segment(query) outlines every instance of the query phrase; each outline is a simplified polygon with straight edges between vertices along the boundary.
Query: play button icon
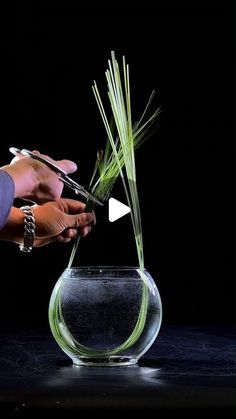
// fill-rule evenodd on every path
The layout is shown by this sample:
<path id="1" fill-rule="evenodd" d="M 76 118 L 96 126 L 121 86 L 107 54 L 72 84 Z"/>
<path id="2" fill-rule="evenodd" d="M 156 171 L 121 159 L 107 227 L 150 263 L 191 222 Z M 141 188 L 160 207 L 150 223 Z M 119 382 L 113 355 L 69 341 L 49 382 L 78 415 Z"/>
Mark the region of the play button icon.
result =
<path id="1" fill-rule="evenodd" d="M 130 207 L 113 198 L 111 198 L 109 199 L 108 212 L 108 217 L 110 222 L 113 222 L 127 214 L 131 212 Z"/>

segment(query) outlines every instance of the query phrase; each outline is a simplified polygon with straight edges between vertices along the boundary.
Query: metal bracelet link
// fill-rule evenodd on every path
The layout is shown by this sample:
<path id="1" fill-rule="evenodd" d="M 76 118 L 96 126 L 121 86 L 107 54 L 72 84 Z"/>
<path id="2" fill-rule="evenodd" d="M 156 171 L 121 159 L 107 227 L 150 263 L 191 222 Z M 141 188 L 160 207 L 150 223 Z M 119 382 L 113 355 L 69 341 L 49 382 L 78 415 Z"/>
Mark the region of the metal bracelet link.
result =
<path id="1" fill-rule="evenodd" d="M 24 206 L 20 208 L 24 213 L 25 214 L 24 223 L 24 231 L 23 244 L 20 244 L 19 249 L 20 247 L 20 251 L 27 253 L 31 252 L 31 251 L 33 247 L 35 235 L 35 227 L 36 227 L 35 223 L 35 219 L 32 207 L 30 206 Z"/>

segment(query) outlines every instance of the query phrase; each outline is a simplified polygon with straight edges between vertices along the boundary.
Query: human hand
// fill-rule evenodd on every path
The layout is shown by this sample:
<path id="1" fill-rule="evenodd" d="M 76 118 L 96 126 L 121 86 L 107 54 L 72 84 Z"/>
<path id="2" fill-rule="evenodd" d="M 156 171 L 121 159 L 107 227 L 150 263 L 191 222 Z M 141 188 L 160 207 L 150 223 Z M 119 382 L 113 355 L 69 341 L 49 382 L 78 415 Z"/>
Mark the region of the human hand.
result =
<path id="1" fill-rule="evenodd" d="M 96 222 L 96 218 L 94 212 L 85 212 L 85 204 L 79 201 L 61 198 L 57 201 L 53 201 L 40 205 L 33 205 L 33 209 L 35 220 L 35 234 L 34 247 L 39 247 L 54 241 L 57 240 L 61 242 L 68 242 L 79 235 L 85 237 L 90 231 L 92 227 Z M 4 227 L 0 231 L 0 240 L 10 241 L 15 243 L 22 244 L 24 232 L 25 218 L 25 214 L 20 208 L 12 207 L 9 214 L 7 222 Z"/>
<path id="2" fill-rule="evenodd" d="M 42 205 L 35 205 L 32 207 L 34 214 L 36 227 L 34 247 L 42 246 L 50 242 L 57 240 L 61 242 L 69 242 L 73 238 L 77 237 L 77 235 L 84 237 L 89 233 L 92 227 L 96 222 L 96 218 L 94 212 L 84 212 L 86 204 L 76 200 L 62 198 L 57 201 L 46 203 Z"/>
<path id="3" fill-rule="evenodd" d="M 57 200 L 61 197 L 64 185 L 57 173 L 50 169 L 47 165 L 27 156 L 23 156 L 19 154 L 11 161 L 10 165 L 6 165 L 0 168 L 6 171 L 13 179 L 15 186 L 15 197 L 22 198 L 26 198 L 40 204 L 48 201 Z M 56 161 L 50 158 L 49 156 L 41 154 L 36 149 L 33 153 L 40 155 L 58 166 L 68 174 L 77 171 L 77 166 L 73 161 L 65 160 Z"/>

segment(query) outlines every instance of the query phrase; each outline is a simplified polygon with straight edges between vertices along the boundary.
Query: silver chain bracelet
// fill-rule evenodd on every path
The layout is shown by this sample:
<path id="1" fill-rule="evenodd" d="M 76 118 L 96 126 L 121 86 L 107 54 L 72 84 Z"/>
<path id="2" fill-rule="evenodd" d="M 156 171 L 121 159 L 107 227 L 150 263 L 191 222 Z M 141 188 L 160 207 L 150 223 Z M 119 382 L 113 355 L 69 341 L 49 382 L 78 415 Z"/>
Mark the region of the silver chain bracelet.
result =
<path id="1" fill-rule="evenodd" d="M 33 210 L 31 206 L 24 206 L 20 208 L 24 213 L 25 214 L 24 223 L 24 233 L 23 242 L 24 243 L 19 246 L 20 250 L 20 251 L 28 253 L 32 250 L 34 242 L 35 234 L 35 220 Z"/>

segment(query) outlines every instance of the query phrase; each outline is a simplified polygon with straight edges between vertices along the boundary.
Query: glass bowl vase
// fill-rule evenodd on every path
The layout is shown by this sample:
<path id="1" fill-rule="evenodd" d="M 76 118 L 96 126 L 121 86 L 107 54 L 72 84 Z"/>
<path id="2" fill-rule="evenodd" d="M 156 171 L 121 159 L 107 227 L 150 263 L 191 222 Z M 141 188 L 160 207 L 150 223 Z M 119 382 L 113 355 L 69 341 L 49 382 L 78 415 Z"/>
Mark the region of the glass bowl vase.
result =
<path id="1" fill-rule="evenodd" d="M 162 306 L 159 291 L 151 275 L 145 270 L 133 267 L 101 267 L 74 267 L 65 269 L 55 285 L 49 302 L 49 323 L 55 339 L 61 348 L 72 360 L 75 365 L 109 366 L 129 365 L 136 364 L 141 356 L 148 350 L 158 335 L 162 319 Z"/>

